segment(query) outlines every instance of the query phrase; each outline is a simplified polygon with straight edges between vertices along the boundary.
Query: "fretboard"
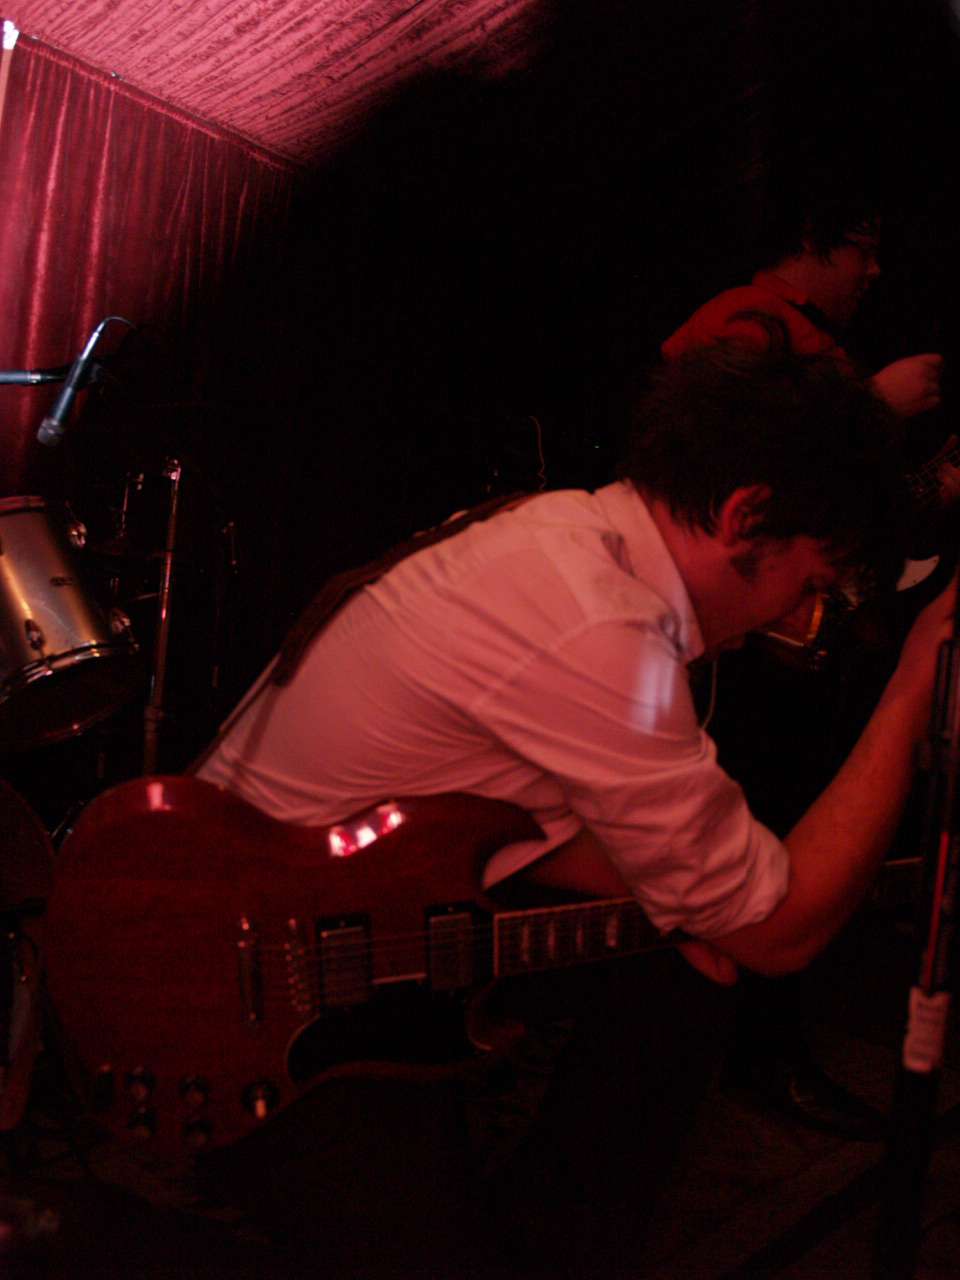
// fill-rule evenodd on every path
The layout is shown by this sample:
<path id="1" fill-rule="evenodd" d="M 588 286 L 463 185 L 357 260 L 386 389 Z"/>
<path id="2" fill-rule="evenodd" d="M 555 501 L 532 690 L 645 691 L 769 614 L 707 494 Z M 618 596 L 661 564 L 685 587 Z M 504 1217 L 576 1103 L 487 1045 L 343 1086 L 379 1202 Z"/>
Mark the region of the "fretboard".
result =
<path id="1" fill-rule="evenodd" d="M 494 976 L 502 977 L 555 968 L 640 952 L 662 944 L 661 937 L 633 898 L 580 903 L 498 914 L 494 919 Z"/>
<path id="2" fill-rule="evenodd" d="M 954 449 L 948 453 L 938 456 L 924 464 L 907 478 L 915 508 L 922 509 L 934 502 L 939 496 L 938 471 L 945 461 L 955 466 L 960 464 L 960 449 Z"/>

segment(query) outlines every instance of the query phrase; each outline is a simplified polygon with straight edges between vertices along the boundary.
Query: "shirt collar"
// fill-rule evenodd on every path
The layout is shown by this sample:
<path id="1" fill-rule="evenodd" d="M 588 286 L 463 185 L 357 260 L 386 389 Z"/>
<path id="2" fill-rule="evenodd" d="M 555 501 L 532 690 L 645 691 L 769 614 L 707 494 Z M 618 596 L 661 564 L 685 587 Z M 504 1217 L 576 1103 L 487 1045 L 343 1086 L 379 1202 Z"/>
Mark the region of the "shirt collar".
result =
<path id="1" fill-rule="evenodd" d="M 799 308 L 809 304 L 809 298 L 801 289 L 770 271 L 759 271 L 753 276 L 752 283 L 767 289 L 781 297 L 786 301 Z"/>
<path id="2" fill-rule="evenodd" d="M 657 594 L 673 612 L 678 624 L 675 636 L 683 662 L 691 662 L 704 653 L 704 643 L 697 618 L 681 575 L 646 504 L 630 481 L 618 481 L 597 490 L 595 496 L 606 516 L 622 537 L 627 561 L 626 570 Z"/>
<path id="3" fill-rule="evenodd" d="M 838 328 L 820 308 L 814 304 L 804 292 L 796 286 L 769 271 L 761 271 L 754 275 L 752 283 L 778 296 L 801 312 L 811 324 L 825 333 L 835 342 L 839 343 L 840 334 Z"/>

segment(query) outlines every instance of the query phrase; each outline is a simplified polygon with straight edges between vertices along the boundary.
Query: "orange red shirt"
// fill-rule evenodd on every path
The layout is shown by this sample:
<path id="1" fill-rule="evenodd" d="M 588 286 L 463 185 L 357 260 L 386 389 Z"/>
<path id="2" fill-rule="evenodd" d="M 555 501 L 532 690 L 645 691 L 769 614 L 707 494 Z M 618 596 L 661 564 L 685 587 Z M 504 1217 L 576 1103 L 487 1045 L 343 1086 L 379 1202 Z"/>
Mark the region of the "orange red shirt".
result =
<path id="1" fill-rule="evenodd" d="M 661 345 L 664 358 L 671 359 L 697 346 L 706 345 L 723 337 L 740 337 L 751 342 L 767 342 L 767 336 L 762 326 L 752 315 L 759 312 L 779 318 L 786 326 L 792 349 L 802 354 L 824 354 L 846 361 L 847 354 L 828 330 L 827 323 L 802 291 L 769 271 L 759 271 L 748 285 L 735 287 L 717 295 L 702 306 Z"/>

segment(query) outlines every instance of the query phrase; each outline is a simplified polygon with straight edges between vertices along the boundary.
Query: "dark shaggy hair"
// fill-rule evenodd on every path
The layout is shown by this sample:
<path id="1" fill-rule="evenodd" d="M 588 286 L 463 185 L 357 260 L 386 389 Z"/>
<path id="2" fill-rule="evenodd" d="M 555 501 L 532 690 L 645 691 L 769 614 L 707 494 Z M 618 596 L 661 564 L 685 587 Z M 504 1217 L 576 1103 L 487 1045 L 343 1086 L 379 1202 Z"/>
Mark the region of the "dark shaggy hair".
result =
<path id="1" fill-rule="evenodd" d="M 731 341 L 696 349 L 673 360 L 656 372 L 636 409 L 620 472 L 643 492 L 663 500 L 677 521 L 713 532 L 717 513 L 728 496 L 740 486 L 768 486 L 770 496 L 757 510 L 756 536 L 776 540 L 805 534 L 821 541 L 836 565 L 853 572 L 862 591 L 890 585 L 902 568 L 906 544 L 908 489 L 893 446 L 893 416 L 867 383 L 831 357 L 798 356 L 788 350 L 784 334 L 774 328 L 766 351 Z"/>
<path id="2" fill-rule="evenodd" d="M 807 151 L 796 164 L 773 166 L 768 177 L 768 191 L 758 228 L 757 265 L 764 267 L 774 266 L 785 258 L 800 253 L 808 245 L 820 258 L 825 258 L 835 249 L 844 244 L 852 233 L 874 234 L 879 231 L 882 213 L 879 177 L 867 160 L 857 163 L 848 153 L 836 157 Z"/>

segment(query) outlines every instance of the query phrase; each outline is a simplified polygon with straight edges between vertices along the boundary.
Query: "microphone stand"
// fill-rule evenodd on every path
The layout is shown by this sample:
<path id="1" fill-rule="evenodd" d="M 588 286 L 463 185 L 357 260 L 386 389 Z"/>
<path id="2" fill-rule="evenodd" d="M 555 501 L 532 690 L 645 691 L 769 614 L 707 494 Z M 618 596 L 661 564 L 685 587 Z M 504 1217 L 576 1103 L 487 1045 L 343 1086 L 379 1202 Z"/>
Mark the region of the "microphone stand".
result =
<path id="1" fill-rule="evenodd" d="M 170 501 L 166 538 L 158 596 L 158 618 L 150 696 L 144 712 L 144 742 L 143 775 L 148 776 L 157 772 L 159 755 L 159 735 L 164 713 L 163 705 L 165 676 L 169 641 L 170 607 L 182 464 L 177 459 L 169 459 L 164 474 L 171 484 Z"/>
<path id="2" fill-rule="evenodd" d="M 952 638 L 941 645 L 929 737 L 921 747 L 918 765 L 925 789 L 922 835 L 922 880 L 918 940 L 922 948 L 909 996 L 906 1025 L 883 1164 L 882 1196 L 871 1276 L 873 1280 L 914 1280 L 925 1187 L 931 1155 L 948 1014 L 953 982 L 958 880 L 960 873 L 960 827 L 958 772 L 960 765 L 960 618 L 955 614 Z"/>

